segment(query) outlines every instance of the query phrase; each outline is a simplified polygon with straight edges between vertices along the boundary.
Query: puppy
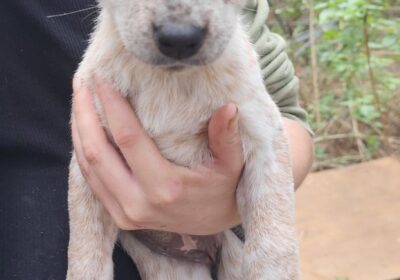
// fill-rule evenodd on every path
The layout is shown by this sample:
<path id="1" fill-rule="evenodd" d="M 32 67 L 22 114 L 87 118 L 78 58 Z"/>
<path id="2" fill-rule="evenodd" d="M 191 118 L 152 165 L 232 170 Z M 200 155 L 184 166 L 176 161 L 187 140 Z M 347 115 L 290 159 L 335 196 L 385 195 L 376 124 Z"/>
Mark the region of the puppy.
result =
<path id="1" fill-rule="evenodd" d="M 200 237 L 179 235 L 172 233 L 147 230 L 130 232 L 119 230 L 101 204 L 97 201 L 86 182 L 73 155 L 70 166 L 69 189 L 70 237 L 67 280 L 113 280 L 112 252 L 117 238 L 137 265 L 143 279 L 198 279 L 241 280 L 245 279 L 292 280 L 299 279 L 298 248 L 295 231 L 294 194 L 291 166 L 280 114 L 277 107 L 266 92 L 259 67 L 257 55 L 244 30 L 240 14 L 246 0 L 98 0 L 101 9 L 96 28 L 77 74 L 88 85 L 93 84 L 96 74 L 112 81 L 114 85 L 130 102 L 143 126 L 167 159 L 182 166 L 194 167 L 212 160 L 206 133 L 201 133 L 215 110 L 230 102 L 236 104 L 239 110 L 239 125 L 244 154 L 245 167 L 237 188 L 237 203 L 247 240 L 243 243 L 229 230 L 214 236 Z M 197 255 L 183 254 L 178 256 L 160 251 L 160 242 L 185 242 L 185 238 L 192 238 L 204 243 L 212 243 L 216 249 L 206 252 L 199 250 Z M 99 116 L 104 120 L 101 107 L 97 101 Z"/>

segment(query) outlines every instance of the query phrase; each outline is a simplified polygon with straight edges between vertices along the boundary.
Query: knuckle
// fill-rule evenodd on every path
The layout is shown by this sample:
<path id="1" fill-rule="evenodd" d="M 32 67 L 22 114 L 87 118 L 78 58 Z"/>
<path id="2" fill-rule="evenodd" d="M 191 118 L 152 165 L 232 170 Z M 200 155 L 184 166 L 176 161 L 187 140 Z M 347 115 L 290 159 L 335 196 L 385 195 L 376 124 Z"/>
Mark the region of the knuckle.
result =
<path id="1" fill-rule="evenodd" d="M 127 230 L 127 231 L 135 229 L 132 223 L 131 224 L 128 220 L 121 217 L 114 217 L 114 221 L 117 227 L 122 230 Z"/>
<path id="2" fill-rule="evenodd" d="M 143 224 L 147 221 L 146 218 L 145 212 L 138 209 L 137 208 L 137 207 L 128 206 L 123 208 L 123 211 L 126 217 L 127 217 L 127 221 L 131 228 L 134 224 L 135 227 L 143 227 Z"/>
<path id="3" fill-rule="evenodd" d="M 86 160 L 90 165 L 94 165 L 98 162 L 100 154 L 99 149 L 93 145 L 85 145 L 83 148 L 83 150 L 84 156 Z"/>
<path id="4" fill-rule="evenodd" d="M 166 204 L 168 204 L 167 200 L 164 194 L 153 194 L 150 199 L 150 203 L 154 206 L 159 207 L 166 206 Z"/>
<path id="5" fill-rule="evenodd" d="M 122 130 L 115 133 L 114 138 L 115 143 L 120 147 L 127 147 L 132 146 L 136 143 L 138 138 L 137 134 L 131 131 L 126 130 Z"/>
<path id="6" fill-rule="evenodd" d="M 183 189 L 182 182 L 179 180 L 174 179 L 169 181 L 161 191 L 155 194 L 151 197 L 151 201 L 154 206 L 164 207 L 179 202 L 183 195 Z"/>

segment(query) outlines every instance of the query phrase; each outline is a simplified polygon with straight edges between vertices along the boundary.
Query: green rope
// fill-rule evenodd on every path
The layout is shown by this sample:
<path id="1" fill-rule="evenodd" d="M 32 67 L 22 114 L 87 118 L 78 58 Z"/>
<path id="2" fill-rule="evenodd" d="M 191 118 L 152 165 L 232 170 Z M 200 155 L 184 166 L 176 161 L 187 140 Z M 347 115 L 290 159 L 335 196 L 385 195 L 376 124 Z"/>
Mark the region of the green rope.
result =
<path id="1" fill-rule="evenodd" d="M 299 121 L 312 135 L 312 132 L 307 122 L 307 114 L 299 105 L 298 99 L 299 85 L 299 81 L 295 74 L 293 65 L 285 51 L 286 47 L 286 43 L 282 37 L 270 31 L 266 25 L 269 12 L 269 6 L 267 0 L 248 0 L 247 4 L 243 10 L 243 20 L 260 59 L 260 66 L 266 88 L 269 93 L 278 106 L 283 116 Z"/>

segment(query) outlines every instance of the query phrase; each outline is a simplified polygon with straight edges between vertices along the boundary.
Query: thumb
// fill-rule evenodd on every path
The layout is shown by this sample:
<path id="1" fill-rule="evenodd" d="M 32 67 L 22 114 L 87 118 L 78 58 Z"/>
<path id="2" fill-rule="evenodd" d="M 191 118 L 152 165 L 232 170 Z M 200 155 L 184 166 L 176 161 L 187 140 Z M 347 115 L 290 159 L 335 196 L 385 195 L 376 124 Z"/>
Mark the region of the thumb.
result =
<path id="1" fill-rule="evenodd" d="M 237 106 L 233 103 L 229 103 L 216 111 L 213 115 L 210 121 L 208 130 L 209 134 L 209 142 L 210 148 L 217 163 L 222 165 L 222 167 L 235 172 L 240 172 L 244 166 L 243 157 L 242 143 L 241 141 L 238 122 L 239 120 L 239 115 Z"/>

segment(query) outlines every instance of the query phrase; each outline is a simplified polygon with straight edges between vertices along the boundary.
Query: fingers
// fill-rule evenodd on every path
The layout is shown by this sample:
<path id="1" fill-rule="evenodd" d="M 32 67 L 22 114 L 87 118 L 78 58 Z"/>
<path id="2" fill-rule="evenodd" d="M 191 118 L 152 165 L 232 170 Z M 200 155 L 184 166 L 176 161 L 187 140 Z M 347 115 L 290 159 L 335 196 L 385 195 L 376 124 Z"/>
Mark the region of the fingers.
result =
<path id="1" fill-rule="evenodd" d="M 87 87 L 79 85 L 79 81 L 74 80 L 73 126 L 75 148 L 84 173 L 90 185 L 99 198 L 104 204 L 108 203 L 110 204 L 108 196 L 113 197 L 127 217 L 134 221 L 139 214 L 131 208 L 132 202 L 139 202 L 141 194 L 130 171 L 116 150 L 108 141 L 104 131 L 101 126 L 94 107 L 91 93 Z M 102 189 L 102 186 L 106 186 L 107 192 Z M 130 212 L 135 212 L 134 215 Z"/>
<path id="2" fill-rule="evenodd" d="M 119 228 L 133 229 L 126 216 L 122 209 L 113 196 L 104 186 L 100 180 L 90 172 L 90 168 L 89 164 L 85 159 L 81 143 L 77 130 L 76 125 L 74 118 L 72 120 L 72 137 L 74 145 L 75 153 L 81 171 L 89 185 L 97 197 L 101 202 L 107 210 Z"/>
<path id="3" fill-rule="evenodd" d="M 133 110 L 127 100 L 114 90 L 110 84 L 104 81 L 98 80 L 96 86 L 98 95 L 102 103 L 113 138 L 122 153 L 133 173 L 142 186 L 157 186 L 158 189 L 161 182 L 157 182 L 158 178 L 164 176 L 154 176 L 155 174 L 162 175 L 160 173 L 168 168 L 169 162 L 164 159 L 150 137 L 146 133 L 142 127 Z"/>
<path id="4" fill-rule="evenodd" d="M 212 117 L 209 124 L 209 145 L 216 160 L 217 164 L 230 171 L 236 173 L 241 171 L 244 164 L 242 145 L 240 136 L 238 123 L 239 119 L 238 108 L 233 104 L 231 103 L 224 106 L 215 112 Z"/>
<path id="5" fill-rule="evenodd" d="M 75 152 L 83 173 L 94 192 L 109 212 L 118 226 L 123 229 L 136 229 L 142 227 L 150 229 L 159 229 L 163 227 L 174 229 L 182 228 L 182 232 L 191 231 L 186 228 L 194 216 L 203 213 L 196 221 L 203 221 L 215 212 L 223 212 L 225 218 L 216 218 L 215 225 L 220 225 L 222 220 L 226 218 L 231 219 L 232 213 L 230 209 L 235 208 L 235 188 L 243 163 L 236 108 L 233 104 L 225 106 L 216 112 L 209 123 L 210 145 L 217 161 L 217 169 L 202 166 L 197 171 L 173 165 L 163 158 L 152 140 L 145 133 L 128 102 L 108 85 L 103 83 L 98 85 L 96 92 L 102 104 L 110 130 L 116 143 L 123 154 L 123 158 L 109 141 L 101 125 L 93 103 L 92 93 L 75 79 L 74 84 L 74 97 L 72 127 Z M 216 209 L 207 214 L 203 209 Z"/>
<path id="6" fill-rule="evenodd" d="M 108 141 L 100 124 L 92 102 L 91 93 L 85 88 L 81 89 L 81 93 L 75 96 L 76 103 L 74 111 L 77 120 L 77 130 L 81 139 L 84 153 L 92 169 L 118 202 L 125 213 L 134 221 L 152 220 L 146 218 L 150 213 L 146 210 L 150 204 L 154 206 L 168 204 L 175 201 L 181 197 L 182 185 L 177 172 L 173 172 L 172 164 L 163 158 L 152 141 L 141 127 L 132 109 L 127 101 L 109 85 L 101 82 L 96 88 L 96 93 L 100 97 L 110 131 L 124 158 L 114 148 Z"/>

